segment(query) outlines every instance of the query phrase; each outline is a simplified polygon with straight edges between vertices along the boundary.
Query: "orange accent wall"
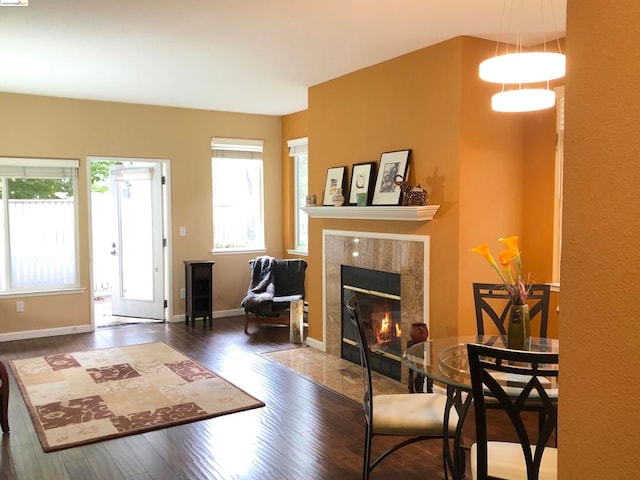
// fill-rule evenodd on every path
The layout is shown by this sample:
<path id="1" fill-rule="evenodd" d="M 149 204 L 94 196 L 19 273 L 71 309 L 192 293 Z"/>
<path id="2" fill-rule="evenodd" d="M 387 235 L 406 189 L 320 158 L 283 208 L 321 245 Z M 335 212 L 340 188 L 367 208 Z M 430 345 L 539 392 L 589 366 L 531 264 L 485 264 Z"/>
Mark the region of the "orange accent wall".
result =
<path id="1" fill-rule="evenodd" d="M 476 281 L 496 281 L 495 274 L 481 258 L 469 252 L 470 248 L 481 242 L 497 243 L 499 237 L 515 234 L 523 236 L 523 215 L 528 196 L 525 191 L 526 160 L 537 157 L 536 152 L 526 156 L 525 118 L 521 115 L 506 115 L 490 111 L 490 98 L 500 87 L 478 80 L 477 67 L 481 60 L 493 54 L 494 43 L 471 37 L 459 37 L 349 74 L 309 88 L 309 151 L 310 193 L 316 193 L 321 201 L 327 168 L 363 162 L 378 161 L 382 152 L 407 148 L 414 151 L 408 181 L 425 185 L 430 193 L 429 203 L 441 206 L 434 220 L 426 223 L 408 222 L 311 219 L 308 283 L 317 287 L 308 289 L 309 309 L 309 336 L 322 342 L 322 229 L 337 229 L 430 235 L 431 241 L 431 283 L 430 300 L 431 333 L 434 337 L 475 333 L 471 282 Z M 529 248 L 534 259 L 538 241 L 532 241 Z M 553 217 L 553 208 L 548 212 L 541 212 L 540 217 Z M 541 136 L 547 127 L 534 125 L 529 128 L 542 128 Z M 545 151 L 541 161 L 549 161 Z"/>
<path id="2" fill-rule="evenodd" d="M 561 321 L 560 326 L 561 352 L 559 412 L 559 479 L 637 479 L 640 465 L 637 447 L 640 443 L 640 404 L 637 400 L 640 369 L 638 298 L 640 217 L 638 213 L 640 172 L 639 151 L 640 104 L 638 42 L 640 35 L 640 2 L 633 0 L 584 2 L 569 0 L 567 4 L 567 59 L 564 188 Z"/>
<path id="3" fill-rule="evenodd" d="M 555 143 L 556 139 L 555 120 L 555 109 L 549 109 L 538 112 L 532 112 L 523 116 L 525 123 L 524 131 L 526 144 L 524 170 L 525 177 L 524 194 L 526 200 L 523 205 L 523 239 L 521 247 L 523 258 L 526 262 L 532 283 L 547 283 L 552 282 L 553 260 L 553 216 L 541 215 L 542 212 L 553 212 L 555 193 Z"/>
<path id="4" fill-rule="evenodd" d="M 522 239 L 522 213 L 524 202 L 524 120 L 522 115 L 493 112 L 490 105 L 492 95 L 500 91 L 501 86 L 480 81 L 478 77 L 478 65 L 484 59 L 494 54 L 495 43 L 469 38 L 463 53 L 461 118 L 460 139 L 460 157 L 459 244 L 456 251 L 458 266 L 458 295 L 460 334 L 476 334 L 476 328 L 471 283 L 476 282 L 500 282 L 496 272 L 478 255 L 468 250 L 481 243 L 488 243 L 495 256 L 502 248 L 502 244 L 498 242 L 498 238 L 517 234 Z"/>

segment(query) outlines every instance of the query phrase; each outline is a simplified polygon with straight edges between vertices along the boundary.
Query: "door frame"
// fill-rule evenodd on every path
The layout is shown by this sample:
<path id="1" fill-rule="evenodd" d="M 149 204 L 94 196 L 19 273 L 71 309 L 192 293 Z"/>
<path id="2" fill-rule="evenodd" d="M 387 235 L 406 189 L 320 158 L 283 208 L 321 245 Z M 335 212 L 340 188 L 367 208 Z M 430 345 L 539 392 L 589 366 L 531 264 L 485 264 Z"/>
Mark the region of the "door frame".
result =
<path id="1" fill-rule="evenodd" d="M 162 204 L 163 236 L 166 241 L 166 245 L 163 249 L 164 275 L 163 284 L 163 290 L 167 305 L 164 311 L 164 323 L 170 322 L 173 317 L 173 298 L 172 291 L 173 279 L 171 209 L 171 190 L 170 159 L 131 157 L 124 157 L 91 155 L 86 157 L 87 165 L 86 171 L 88 216 L 89 236 L 89 279 L 91 323 L 91 331 L 95 331 L 94 293 L 93 244 L 93 225 L 91 195 L 91 170 L 90 166 L 92 161 L 137 162 L 157 163 L 160 167 L 162 174 L 165 178 L 164 188 L 162 190 Z"/>

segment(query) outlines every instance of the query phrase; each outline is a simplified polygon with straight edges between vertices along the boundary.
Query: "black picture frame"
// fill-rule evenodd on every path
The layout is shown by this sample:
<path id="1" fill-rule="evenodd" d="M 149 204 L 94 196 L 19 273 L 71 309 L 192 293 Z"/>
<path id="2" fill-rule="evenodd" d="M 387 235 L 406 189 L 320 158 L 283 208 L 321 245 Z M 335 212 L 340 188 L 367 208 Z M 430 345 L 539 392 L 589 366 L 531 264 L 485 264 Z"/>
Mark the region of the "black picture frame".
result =
<path id="1" fill-rule="evenodd" d="M 336 188 L 341 188 L 344 196 L 346 197 L 345 187 L 346 179 L 346 166 L 336 167 L 328 168 L 323 199 L 323 205 L 328 206 L 332 206 L 333 204 L 331 197 L 334 193 Z"/>
<path id="2" fill-rule="evenodd" d="M 349 192 L 349 205 L 357 205 L 357 193 L 367 193 L 367 206 L 371 203 L 375 178 L 375 172 L 376 162 L 363 162 L 361 163 L 352 164 L 351 177 L 351 182 Z"/>
<path id="3" fill-rule="evenodd" d="M 406 180 L 411 154 L 411 149 L 400 150 L 387 152 L 382 152 L 373 194 L 372 205 L 384 205 L 391 206 L 400 205 L 401 199 L 401 190 L 394 182 L 396 176 L 400 175 Z"/>

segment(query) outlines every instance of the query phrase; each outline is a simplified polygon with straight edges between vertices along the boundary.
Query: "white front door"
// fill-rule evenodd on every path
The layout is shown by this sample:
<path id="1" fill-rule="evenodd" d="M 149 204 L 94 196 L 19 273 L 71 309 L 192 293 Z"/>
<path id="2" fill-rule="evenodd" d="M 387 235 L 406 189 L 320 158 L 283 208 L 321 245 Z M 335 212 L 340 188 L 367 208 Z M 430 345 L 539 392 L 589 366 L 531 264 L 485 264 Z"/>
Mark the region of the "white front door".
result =
<path id="1" fill-rule="evenodd" d="M 141 162 L 127 162 L 126 164 L 109 167 L 111 188 L 114 205 L 114 213 L 116 237 L 113 241 L 111 253 L 115 258 L 116 270 L 112 293 L 112 315 L 165 320 L 165 313 L 163 281 L 164 277 L 163 255 L 162 194 L 162 168 L 159 163 Z"/>

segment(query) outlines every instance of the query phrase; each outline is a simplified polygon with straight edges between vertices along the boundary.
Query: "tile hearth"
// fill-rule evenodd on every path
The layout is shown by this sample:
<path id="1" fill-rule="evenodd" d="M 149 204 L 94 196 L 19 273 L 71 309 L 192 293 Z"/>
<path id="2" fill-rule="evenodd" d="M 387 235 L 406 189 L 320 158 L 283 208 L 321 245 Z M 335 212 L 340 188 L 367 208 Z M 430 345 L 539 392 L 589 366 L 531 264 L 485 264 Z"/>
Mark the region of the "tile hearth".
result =
<path id="1" fill-rule="evenodd" d="M 300 347 L 291 349 L 265 353 L 260 355 L 283 366 L 318 384 L 322 385 L 355 401 L 361 402 L 363 397 L 363 379 L 361 367 L 353 363 L 325 353 L 311 347 Z M 375 394 L 398 393 L 407 393 L 408 389 L 406 385 L 372 371 L 373 386 Z"/>
<path id="2" fill-rule="evenodd" d="M 363 394 L 363 384 L 362 369 L 358 365 L 320 351 L 312 347 L 300 347 L 291 349 L 264 353 L 260 355 L 316 383 L 324 386 L 357 402 L 362 402 Z M 408 388 L 406 384 L 396 381 L 378 373 L 372 372 L 374 394 L 387 394 L 408 393 Z M 444 389 L 439 386 L 434 386 L 434 392 L 445 393 Z"/>

